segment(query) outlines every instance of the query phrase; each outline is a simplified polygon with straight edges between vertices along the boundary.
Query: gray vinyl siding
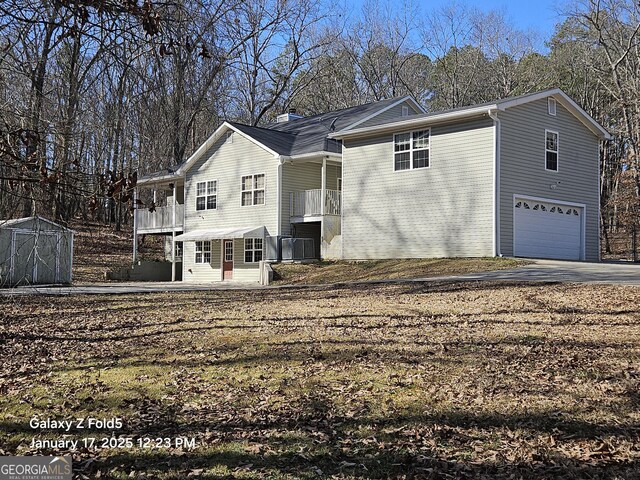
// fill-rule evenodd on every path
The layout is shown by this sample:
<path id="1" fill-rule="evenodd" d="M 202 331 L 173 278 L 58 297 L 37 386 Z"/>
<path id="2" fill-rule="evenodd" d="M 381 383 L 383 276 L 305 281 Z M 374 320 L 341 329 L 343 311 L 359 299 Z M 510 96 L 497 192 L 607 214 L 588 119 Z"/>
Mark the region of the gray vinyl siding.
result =
<path id="1" fill-rule="evenodd" d="M 402 107 L 406 105 L 409 109 L 408 115 L 412 115 L 417 114 L 423 112 L 416 110 L 412 103 L 407 101 L 395 106 L 368 120 L 358 125 L 356 128 L 360 128 L 387 122 L 391 121 L 395 119 L 400 120 L 402 116 Z"/>
<path id="2" fill-rule="evenodd" d="M 393 135 L 345 142 L 343 153 L 343 227 L 342 232 L 344 259 L 414 258 L 463 256 L 468 257 L 493 255 L 493 123 L 488 117 L 463 123 L 431 127 L 430 168 L 394 172 Z"/>
<path id="3" fill-rule="evenodd" d="M 268 235 L 277 235 L 277 159 L 262 148 L 234 132 L 230 138 L 220 138 L 186 173 L 185 186 L 185 219 L 184 232 L 203 229 L 261 226 L 265 225 Z M 212 264 L 195 264 L 195 243 L 191 241 L 184 242 L 183 279 L 188 282 L 220 281 L 220 241 L 212 241 Z M 241 206 L 241 176 L 265 173 L 265 205 Z M 195 211 L 196 182 L 218 180 L 217 209 Z M 244 265 L 244 249 L 241 238 L 233 244 L 238 248 L 234 248 L 234 280 L 254 278 L 247 270 L 255 270 L 255 279 L 258 279 L 258 264 Z"/>
<path id="4" fill-rule="evenodd" d="M 556 116 L 549 115 L 547 109 L 547 99 L 511 108 L 499 114 L 501 122 L 500 197 L 500 229 L 501 253 L 506 256 L 513 256 L 513 195 L 525 195 L 547 199 L 586 204 L 586 225 L 585 252 L 586 260 L 597 261 L 599 257 L 598 237 L 599 233 L 599 139 L 558 102 Z M 558 172 L 545 170 L 545 129 L 559 132 Z"/>
<path id="5" fill-rule="evenodd" d="M 321 188 L 321 172 L 322 166 L 318 163 L 304 162 L 306 163 L 293 162 L 295 163 L 287 163 L 282 166 L 282 235 L 291 235 L 290 210 L 290 194 L 294 192 Z"/>

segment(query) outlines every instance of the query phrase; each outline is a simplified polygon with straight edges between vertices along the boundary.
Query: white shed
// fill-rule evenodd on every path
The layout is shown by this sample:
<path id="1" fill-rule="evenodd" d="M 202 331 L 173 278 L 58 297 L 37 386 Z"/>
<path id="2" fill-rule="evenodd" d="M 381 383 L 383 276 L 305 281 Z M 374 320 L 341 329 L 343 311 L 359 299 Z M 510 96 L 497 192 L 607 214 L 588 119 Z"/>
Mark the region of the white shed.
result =
<path id="1" fill-rule="evenodd" d="M 9 286 L 21 284 L 64 284 L 72 282 L 73 239 L 74 231 L 63 226 L 38 216 L 7 220 L 0 220 L 0 286 Z"/>

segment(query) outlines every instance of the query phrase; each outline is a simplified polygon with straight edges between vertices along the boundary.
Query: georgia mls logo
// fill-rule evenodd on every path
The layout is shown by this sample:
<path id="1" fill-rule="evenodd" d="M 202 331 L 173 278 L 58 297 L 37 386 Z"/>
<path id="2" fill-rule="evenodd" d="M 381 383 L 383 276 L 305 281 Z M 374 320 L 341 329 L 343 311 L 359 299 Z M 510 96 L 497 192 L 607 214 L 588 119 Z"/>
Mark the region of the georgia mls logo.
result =
<path id="1" fill-rule="evenodd" d="M 70 456 L 61 457 L 41 456 L 18 456 L 14 457 L 4 456 L 0 458 L 0 480 L 72 480 L 72 460 Z"/>

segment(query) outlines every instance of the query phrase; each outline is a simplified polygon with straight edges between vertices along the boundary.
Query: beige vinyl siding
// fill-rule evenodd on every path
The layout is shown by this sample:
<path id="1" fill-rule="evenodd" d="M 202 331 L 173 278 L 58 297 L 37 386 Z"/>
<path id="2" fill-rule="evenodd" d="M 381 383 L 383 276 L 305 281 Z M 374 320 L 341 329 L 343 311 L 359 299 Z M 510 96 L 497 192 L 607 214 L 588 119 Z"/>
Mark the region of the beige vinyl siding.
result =
<path id="1" fill-rule="evenodd" d="M 598 242 L 599 228 L 598 212 L 599 194 L 599 139 L 558 102 L 556 116 L 549 115 L 547 109 L 547 99 L 542 100 L 511 108 L 499 114 L 501 122 L 500 209 L 501 253 L 507 256 L 513 255 L 513 195 L 524 195 L 562 201 L 586 204 L 586 227 L 585 250 L 586 260 L 599 260 Z M 558 172 L 545 170 L 545 128 L 559 133 Z"/>
<path id="2" fill-rule="evenodd" d="M 291 235 L 290 212 L 290 194 L 294 192 L 321 188 L 321 164 L 309 162 L 295 162 L 291 163 L 285 163 L 282 167 L 282 235 Z"/>
<path id="3" fill-rule="evenodd" d="M 454 256 L 490 256 L 493 252 L 493 123 L 488 117 L 463 123 L 432 127 L 430 143 L 430 168 L 394 172 L 393 135 L 345 142 L 343 153 L 343 224 L 342 237 L 344 258 L 351 259 L 445 257 Z"/>
<path id="4" fill-rule="evenodd" d="M 408 115 L 413 115 L 418 113 L 422 113 L 415 108 L 411 102 L 406 101 L 395 106 L 364 122 L 358 125 L 356 128 L 360 128 L 378 124 L 390 121 L 396 119 L 401 121 L 402 113 L 402 106 L 408 106 Z"/>
<path id="5" fill-rule="evenodd" d="M 259 263 L 245 263 L 244 256 L 244 239 L 234 239 L 234 266 L 233 279 L 234 281 L 249 282 L 259 282 L 260 278 L 259 271 Z"/>
<path id="6" fill-rule="evenodd" d="M 184 233 L 194 230 L 237 227 L 266 226 L 267 235 L 277 235 L 277 159 L 262 148 L 234 132 L 230 139 L 224 136 L 213 145 L 187 172 L 185 182 L 185 220 Z M 220 269 L 220 241 L 214 241 L 212 245 L 218 250 L 212 252 L 212 265 L 195 264 L 195 242 L 184 242 L 183 281 L 200 282 L 217 281 L 221 280 Z M 243 175 L 265 174 L 265 205 L 241 206 L 241 179 Z M 195 211 L 196 182 L 218 180 L 217 209 Z M 244 262 L 244 247 L 239 250 L 234 248 L 234 265 L 236 269 Z M 234 279 L 246 277 L 246 268 L 242 267 L 243 272 L 234 275 Z M 254 268 L 258 271 L 257 263 Z M 242 239 L 238 239 L 238 245 Z"/>

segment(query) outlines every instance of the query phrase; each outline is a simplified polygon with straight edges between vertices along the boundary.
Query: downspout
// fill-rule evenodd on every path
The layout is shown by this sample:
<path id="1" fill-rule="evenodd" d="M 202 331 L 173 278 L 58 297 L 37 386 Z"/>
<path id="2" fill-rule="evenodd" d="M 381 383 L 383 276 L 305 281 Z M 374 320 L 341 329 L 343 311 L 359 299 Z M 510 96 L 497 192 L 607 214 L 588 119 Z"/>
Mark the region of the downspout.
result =
<path id="1" fill-rule="evenodd" d="M 493 240 L 494 256 L 498 257 L 502 256 L 501 252 L 500 237 L 500 169 L 501 147 L 501 123 L 496 109 L 490 109 L 488 112 L 489 117 L 493 119 L 494 127 L 494 150 L 493 173 L 494 178 L 493 191 Z"/>
<path id="2" fill-rule="evenodd" d="M 285 161 L 287 157 L 280 155 L 277 158 L 278 162 L 277 163 L 276 191 L 277 193 L 277 228 L 276 233 L 277 237 L 280 237 L 282 233 L 282 170 L 282 166 Z"/>

